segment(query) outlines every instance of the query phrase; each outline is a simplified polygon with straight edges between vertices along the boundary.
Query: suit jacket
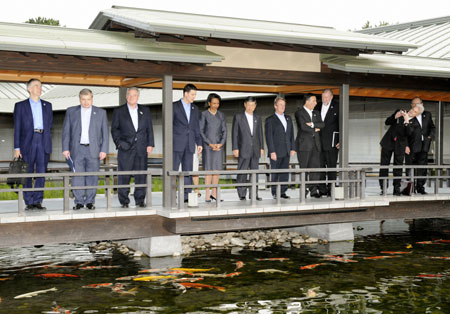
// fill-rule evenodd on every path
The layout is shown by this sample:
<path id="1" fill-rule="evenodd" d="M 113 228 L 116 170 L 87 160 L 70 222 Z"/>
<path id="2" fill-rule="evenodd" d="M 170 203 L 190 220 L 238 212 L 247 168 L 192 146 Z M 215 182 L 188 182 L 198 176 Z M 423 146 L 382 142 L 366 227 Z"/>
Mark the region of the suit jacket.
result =
<path id="1" fill-rule="evenodd" d="M 320 137 L 322 145 L 322 150 L 327 151 L 333 149 L 333 132 L 339 132 L 339 105 L 332 101 L 330 105 L 324 120 L 325 126 L 321 129 L 320 133 Z M 322 102 L 321 104 L 316 106 L 314 110 L 317 111 L 321 115 L 322 106 Z M 338 138 L 337 141 L 335 139 L 335 143 L 339 142 Z M 334 135 L 339 137 L 339 134 Z"/>
<path id="2" fill-rule="evenodd" d="M 422 114 L 422 126 L 416 118 L 412 119 L 411 123 L 413 131 L 411 135 L 408 138 L 408 143 L 412 152 L 429 152 L 430 147 L 435 135 L 435 126 L 433 122 L 431 112 L 425 110 Z M 423 140 L 421 139 L 423 135 Z"/>
<path id="3" fill-rule="evenodd" d="M 295 116 L 298 130 L 297 134 L 296 143 L 297 151 L 312 151 L 314 147 L 319 151 L 321 151 L 321 146 L 320 132 L 315 132 L 316 128 L 322 129 L 324 127 L 324 123 L 321 118 L 320 112 L 313 109 L 312 120 L 309 114 L 303 106 L 296 111 Z M 307 122 L 314 122 L 314 129 L 306 125 Z"/>
<path id="4" fill-rule="evenodd" d="M 99 152 L 109 153 L 109 137 L 107 116 L 106 115 L 106 110 L 93 106 L 92 107 L 89 128 L 89 149 L 92 158 L 99 158 Z M 80 148 L 81 133 L 82 129 L 81 114 L 81 105 L 74 106 L 67 109 L 63 125 L 62 140 L 62 151 L 70 151 L 70 153 L 73 158 L 77 156 Z"/>
<path id="5" fill-rule="evenodd" d="M 34 133 L 33 117 L 30 103 L 28 98 L 26 100 L 16 103 L 14 109 L 14 148 L 20 148 L 21 154 L 25 161 L 29 161 L 31 145 Z M 52 145 L 51 132 L 53 117 L 52 108 L 52 104 L 41 99 L 44 131 L 43 136 L 44 152 L 49 155 L 52 151 Z"/>
<path id="6" fill-rule="evenodd" d="M 380 142 L 381 147 L 386 150 L 395 151 L 396 154 L 402 154 L 405 152 L 405 148 L 408 144 L 408 136 L 412 133 L 411 124 L 405 126 L 404 122 L 404 118 L 402 116 L 395 120 L 395 116 L 400 109 L 396 109 L 392 115 L 388 117 L 385 121 L 385 125 L 389 125 L 389 129 L 388 129 Z"/>
<path id="7" fill-rule="evenodd" d="M 271 153 L 275 152 L 277 156 L 281 158 L 289 155 L 291 150 L 295 150 L 295 144 L 293 126 L 292 120 L 290 116 L 286 115 L 285 116 L 287 124 L 286 132 L 283 125 L 275 112 L 265 120 L 265 134 L 269 158 Z"/>
<path id="8" fill-rule="evenodd" d="M 138 156 L 147 156 L 147 147 L 150 146 L 154 147 L 154 135 L 151 114 L 149 108 L 139 104 L 137 105 L 138 125 L 137 132 L 135 129 L 129 112 L 128 105 L 124 104 L 114 110 L 111 126 L 111 132 L 113 140 L 119 153 L 124 153 L 133 149 L 136 149 Z"/>
<path id="9" fill-rule="evenodd" d="M 261 151 L 264 147 L 263 138 L 262 119 L 253 112 L 253 136 L 251 133 L 247 118 L 244 112 L 236 114 L 233 118 L 232 129 L 232 150 L 239 150 L 239 157 L 246 158 L 260 158 Z"/>
<path id="10" fill-rule="evenodd" d="M 199 120 L 199 111 L 197 106 L 193 104 L 189 105 L 191 106 L 190 120 L 188 121 L 182 102 L 180 100 L 173 103 L 173 150 L 176 152 L 182 152 L 186 150 L 191 153 L 195 153 L 195 143 L 198 146 L 202 146 L 202 141 L 200 133 Z"/>

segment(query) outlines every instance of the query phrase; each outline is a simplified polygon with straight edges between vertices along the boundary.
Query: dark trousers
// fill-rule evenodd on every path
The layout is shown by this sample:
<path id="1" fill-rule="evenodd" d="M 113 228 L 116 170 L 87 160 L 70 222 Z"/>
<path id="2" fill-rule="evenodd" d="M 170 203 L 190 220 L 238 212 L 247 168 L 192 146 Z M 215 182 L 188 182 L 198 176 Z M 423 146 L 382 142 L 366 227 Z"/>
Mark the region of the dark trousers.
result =
<path id="1" fill-rule="evenodd" d="M 30 153 L 25 160 L 28 164 L 28 173 L 45 173 L 47 166 L 49 158 L 49 154 L 46 154 L 44 150 L 43 135 L 42 133 L 34 133 L 31 146 Z M 40 203 L 42 203 L 44 194 L 43 191 L 33 191 L 31 192 L 24 192 L 24 200 L 26 205 L 30 205 Z M 44 187 L 45 183 L 45 177 L 42 177 L 34 179 L 34 188 L 40 188 Z M 33 182 L 32 178 L 28 178 L 24 187 L 25 188 L 33 188 Z"/>
<path id="2" fill-rule="evenodd" d="M 277 160 L 275 161 L 271 159 L 270 160 L 270 168 L 273 169 L 288 169 L 289 167 L 290 156 L 288 155 L 286 156 L 281 158 L 277 156 Z M 289 180 L 289 173 L 272 173 L 271 176 L 271 181 L 274 182 L 285 182 Z M 287 189 L 288 189 L 288 185 L 281 185 L 281 195 L 286 193 Z M 276 187 L 274 184 L 271 188 L 272 194 L 274 197 L 276 194 Z"/>
<path id="3" fill-rule="evenodd" d="M 173 170 L 178 171 L 181 163 L 181 167 L 182 171 L 192 171 L 193 167 L 193 153 L 186 150 L 182 152 L 173 151 Z M 184 179 L 184 185 L 192 185 L 193 183 L 192 176 L 185 176 Z M 184 200 L 188 200 L 188 194 L 193 190 L 190 188 L 184 190 Z"/>
<path id="4" fill-rule="evenodd" d="M 402 165 L 405 157 L 405 153 L 396 153 L 395 150 L 386 149 L 382 148 L 381 152 L 380 165 L 382 166 L 386 166 L 390 165 L 392 154 L 394 157 L 394 165 L 397 166 Z M 402 169 L 400 168 L 398 169 L 394 169 L 393 172 L 394 177 L 393 184 L 395 190 L 400 188 L 401 179 L 395 179 L 395 177 L 402 177 Z M 387 177 L 389 173 L 389 169 L 380 169 L 379 174 L 380 177 Z M 383 189 L 383 180 L 379 179 L 380 189 Z M 387 188 L 389 185 L 389 180 L 387 180 Z"/>
<path id="5" fill-rule="evenodd" d="M 304 169 L 309 168 L 320 168 L 320 152 L 315 147 L 310 151 L 297 151 L 297 157 L 299 162 L 300 168 Z M 316 172 L 306 173 L 306 181 L 318 181 L 320 178 L 320 173 Z M 315 183 L 313 184 L 308 184 L 307 187 L 311 194 L 316 194 L 319 188 L 319 184 Z"/>
<path id="6" fill-rule="evenodd" d="M 418 152 L 414 153 L 412 151 L 410 155 L 406 155 L 406 164 L 409 165 L 427 165 L 428 163 L 428 152 Z M 415 187 L 416 191 L 419 191 L 424 190 L 424 186 L 426 182 L 426 179 L 418 179 L 416 180 L 415 181 Z M 416 169 L 415 174 L 417 176 L 426 176 L 427 174 L 427 169 Z M 406 171 L 406 175 L 409 175 L 410 168 Z"/>
<path id="7" fill-rule="evenodd" d="M 132 149 L 125 152 L 119 151 L 118 156 L 118 170 L 120 171 L 143 170 L 147 170 L 147 155 L 139 156 L 136 151 L 136 149 Z M 143 203 L 145 199 L 146 193 L 146 187 L 136 187 L 134 193 L 134 197 L 136 204 Z M 130 189 L 128 188 L 118 188 L 118 194 L 119 202 L 122 204 L 129 204 L 130 200 L 128 196 Z M 145 173 L 144 175 L 135 175 L 134 180 L 135 184 L 146 184 L 147 180 Z M 131 179 L 131 175 L 121 175 L 118 179 L 119 185 L 124 184 L 129 184 Z"/>
<path id="8" fill-rule="evenodd" d="M 259 157 L 244 158 L 240 157 L 238 159 L 238 170 L 259 169 Z M 245 174 L 238 174 L 236 180 L 237 183 L 245 183 L 250 182 L 249 179 L 249 175 Z M 244 187 L 240 186 L 242 187 L 237 187 L 238 196 L 241 197 L 246 197 L 247 191 L 247 187 Z M 250 199 L 252 195 L 251 193 L 251 189 L 248 190 L 250 190 L 249 195 Z M 258 182 L 258 178 L 257 176 L 257 180 Z"/>
<path id="9" fill-rule="evenodd" d="M 336 168 L 337 164 L 338 154 L 338 149 L 333 148 L 330 150 L 322 150 L 321 154 L 320 163 L 320 168 Z M 320 180 L 324 181 L 327 179 L 331 181 L 336 180 L 337 175 L 335 171 L 330 172 L 320 172 Z M 328 184 L 328 188 L 325 183 L 319 185 L 319 189 L 322 194 L 326 194 L 331 193 L 331 183 Z"/>
<path id="10" fill-rule="evenodd" d="M 76 156 L 71 156 L 73 157 L 74 167 L 76 172 L 95 172 L 99 171 L 100 162 L 99 157 L 92 157 L 89 146 L 80 145 L 80 147 Z M 96 195 L 97 189 L 77 189 L 73 190 L 74 200 L 75 204 L 79 204 L 83 205 L 90 204 L 94 204 Z M 72 186 L 98 186 L 98 176 L 76 176 L 72 178 Z"/>

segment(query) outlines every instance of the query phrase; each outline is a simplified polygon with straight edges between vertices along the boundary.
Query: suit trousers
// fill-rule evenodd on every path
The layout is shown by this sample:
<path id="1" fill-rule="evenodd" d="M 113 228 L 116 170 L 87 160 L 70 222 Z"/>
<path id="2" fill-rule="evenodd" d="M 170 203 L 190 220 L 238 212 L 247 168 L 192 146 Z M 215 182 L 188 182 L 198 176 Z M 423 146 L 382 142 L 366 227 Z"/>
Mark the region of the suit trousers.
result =
<path id="1" fill-rule="evenodd" d="M 405 157 L 404 153 L 399 154 L 395 152 L 395 150 L 388 149 L 382 148 L 381 153 L 380 162 L 380 166 L 386 166 L 390 165 L 392 155 L 394 156 L 394 160 L 393 165 L 398 166 L 403 165 Z M 389 169 L 379 169 L 379 177 L 387 177 L 389 173 Z M 403 172 L 401 168 L 399 169 L 394 169 L 393 172 L 394 177 L 401 177 Z M 393 182 L 394 189 L 399 189 L 400 187 L 401 179 L 394 179 Z M 383 180 L 379 179 L 380 189 L 383 189 Z M 389 180 L 387 180 L 387 188 L 389 185 Z"/>
<path id="2" fill-rule="evenodd" d="M 125 152 L 119 151 L 118 158 L 118 170 L 120 171 L 147 170 L 147 162 L 148 158 L 147 155 L 139 156 L 135 147 Z M 144 202 L 146 195 L 146 187 L 136 187 L 134 191 L 134 197 L 136 205 Z M 129 194 L 130 188 L 118 188 L 118 196 L 120 204 L 130 204 Z M 147 177 L 144 173 L 144 175 L 134 175 L 134 180 L 135 184 L 147 184 Z M 131 175 L 121 175 L 118 179 L 119 185 L 125 185 L 130 184 Z"/>
<path id="3" fill-rule="evenodd" d="M 76 173 L 83 172 L 95 172 L 99 171 L 100 162 L 98 157 L 92 157 L 91 155 L 89 146 L 81 145 L 76 156 L 72 156 L 73 158 L 74 166 Z M 77 189 L 73 190 L 74 200 L 75 204 L 79 204 L 83 205 L 95 203 L 95 198 L 97 190 L 96 188 L 92 189 Z M 72 178 L 72 186 L 98 186 L 98 176 L 76 176 Z"/>
<path id="4" fill-rule="evenodd" d="M 44 150 L 43 133 L 34 133 L 31 145 L 30 153 L 24 161 L 28 163 L 28 173 L 45 173 L 47 166 L 49 158 L 49 154 L 46 154 Z M 24 192 L 24 200 L 26 205 L 31 205 L 39 203 L 42 203 L 44 194 L 43 191 L 32 191 L 30 192 Z M 34 179 L 34 188 L 40 188 L 44 187 L 45 183 L 45 177 L 42 177 Z M 33 188 L 33 178 L 27 178 L 24 188 Z"/>
<path id="5" fill-rule="evenodd" d="M 337 164 L 338 154 L 338 149 L 334 148 L 328 150 L 322 150 L 321 157 L 320 168 L 336 168 Z M 336 180 L 337 175 L 335 171 L 330 172 L 320 172 L 320 180 L 324 181 L 327 179 L 331 181 Z M 328 188 L 325 183 L 319 185 L 319 189 L 322 194 L 326 194 L 331 193 L 331 183 L 328 184 Z"/>
<path id="6" fill-rule="evenodd" d="M 240 157 L 238 159 L 238 170 L 259 169 L 259 157 L 244 158 Z M 239 174 L 236 178 L 236 182 L 239 183 L 246 183 L 250 182 L 250 176 L 247 174 Z M 246 197 L 247 191 L 247 187 L 246 187 L 240 186 L 242 187 L 237 187 L 238 196 L 241 197 Z M 251 191 L 251 188 L 250 188 L 249 195 L 250 199 L 252 195 Z M 258 175 L 257 177 L 257 182 L 258 180 Z"/>
<path id="7" fill-rule="evenodd" d="M 320 152 L 315 147 L 310 151 L 297 151 L 297 157 L 299 162 L 300 168 L 304 169 L 309 168 L 320 168 Z M 316 172 L 306 173 L 306 181 L 316 181 L 320 180 L 320 173 Z M 307 187 L 310 193 L 313 194 L 317 193 L 319 188 L 319 184 L 316 183 L 312 184 L 308 184 Z"/>
<path id="8" fill-rule="evenodd" d="M 271 159 L 270 160 L 270 168 L 273 169 L 288 169 L 289 167 L 290 156 L 288 155 L 286 156 L 281 158 L 277 156 L 277 160 L 275 161 Z M 274 182 L 285 182 L 289 180 L 289 173 L 274 173 L 272 174 L 271 175 L 271 181 Z M 288 185 L 281 185 L 281 195 L 286 193 L 287 189 L 288 189 Z M 276 185 L 271 186 L 272 195 L 275 196 L 276 194 Z"/>
<path id="9" fill-rule="evenodd" d="M 417 153 L 410 152 L 412 153 L 408 156 L 407 154 L 406 163 L 408 165 L 427 165 L 428 163 L 428 152 L 415 152 Z M 419 179 L 415 180 L 415 190 L 418 191 L 424 190 L 424 186 L 426 182 L 426 179 Z M 415 174 L 417 176 L 426 176 L 427 174 L 427 169 L 416 169 Z M 411 174 L 410 173 L 410 169 L 407 169 L 406 174 L 407 175 Z"/>
<path id="10" fill-rule="evenodd" d="M 175 171 L 179 171 L 180 163 L 181 165 L 182 171 L 192 171 L 193 169 L 193 153 L 186 150 L 182 152 L 173 151 L 173 168 Z M 192 176 L 185 176 L 184 179 L 184 185 L 192 185 L 193 183 Z M 184 189 L 184 200 L 187 201 L 188 199 L 188 194 L 193 190 L 190 188 L 186 189 Z"/>

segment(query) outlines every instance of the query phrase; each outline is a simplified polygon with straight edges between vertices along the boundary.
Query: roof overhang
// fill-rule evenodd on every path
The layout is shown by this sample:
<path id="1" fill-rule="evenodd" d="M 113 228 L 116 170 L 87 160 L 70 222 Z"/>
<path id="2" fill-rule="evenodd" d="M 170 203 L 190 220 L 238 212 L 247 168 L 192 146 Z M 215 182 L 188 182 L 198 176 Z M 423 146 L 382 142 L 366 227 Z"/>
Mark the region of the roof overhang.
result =
<path id="1" fill-rule="evenodd" d="M 289 50 L 306 52 L 356 55 L 360 53 L 385 52 L 401 53 L 418 46 L 412 43 L 351 32 L 339 31 L 332 28 L 295 24 L 204 15 L 114 6 L 110 9 L 102 10 L 89 28 L 96 29 L 123 31 L 133 31 L 137 37 L 148 37 L 163 41 L 250 48 L 264 49 Z"/>

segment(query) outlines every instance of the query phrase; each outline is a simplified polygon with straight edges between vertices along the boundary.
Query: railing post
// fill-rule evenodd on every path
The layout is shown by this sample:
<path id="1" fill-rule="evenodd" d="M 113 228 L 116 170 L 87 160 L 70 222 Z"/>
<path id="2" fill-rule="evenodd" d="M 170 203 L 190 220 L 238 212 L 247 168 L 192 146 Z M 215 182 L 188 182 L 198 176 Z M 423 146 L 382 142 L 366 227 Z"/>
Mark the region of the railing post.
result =
<path id="1" fill-rule="evenodd" d="M 251 184 L 252 182 L 251 189 L 251 204 L 252 206 L 256 205 L 257 188 L 256 185 L 256 173 L 251 173 Z"/>
<path id="2" fill-rule="evenodd" d="M 112 194 L 113 190 L 114 189 L 110 188 L 111 182 L 111 177 L 110 175 L 106 175 L 105 178 L 105 185 L 106 203 L 107 207 L 106 205 L 107 210 L 110 210 L 112 207 Z M 113 180 L 113 185 L 114 183 L 114 178 Z"/>
<path id="3" fill-rule="evenodd" d="M 301 178 L 300 185 L 300 203 L 302 204 L 306 204 L 306 174 L 305 172 L 301 172 L 300 177 Z"/>
<path id="4" fill-rule="evenodd" d="M 277 201 L 277 205 L 281 205 L 281 186 L 280 182 L 277 182 L 276 189 L 276 195 Z"/>
<path id="5" fill-rule="evenodd" d="M 216 188 L 216 208 L 219 208 L 220 207 L 221 199 L 221 193 L 220 188 L 218 185 Z"/>
<path id="6" fill-rule="evenodd" d="M 435 183 L 434 181 L 435 185 L 434 194 L 437 195 L 439 191 L 439 187 L 440 179 L 439 180 L 440 173 L 439 169 L 436 169 L 435 174 Z"/>
<path id="7" fill-rule="evenodd" d="M 178 209 L 184 209 L 184 177 L 181 173 L 179 176 L 178 184 L 179 188 L 178 193 Z"/>
<path id="8" fill-rule="evenodd" d="M 358 197 L 361 198 L 361 193 L 360 195 L 361 188 L 360 179 L 361 179 L 360 175 L 361 175 L 360 171 L 362 170 L 357 170 L 356 173 L 356 178 L 357 182 L 356 180 L 355 185 L 356 193 L 355 197 L 358 198 Z"/>
<path id="9" fill-rule="evenodd" d="M 24 216 L 24 207 L 23 192 L 22 188 L 19 188 L 18 197 L 18 215 L 20 216 Z"/>
<path id="10" fill-rule="evenodd" d="M 383 196 L 386 196 L 387 195 L 387 191 L 388 181 L 387 183 L 388 178 L 383 178 Z"/>
<path id="11" fill-rule="evenodd" d="M 146 194 L 147 199 L 146 206 L 148 208 L 152 206 L 152 175 L 153 174 L 149 173 L 147 175 L 147 190 Z"/>
<path id="12" fill-rule="evenodd" d="M 360 175 L 360 199 L 364 200 L 365 199 L 366 189 L 366 171 L 363 169 L 362 168 Z"/>
<path id="13" fill-rule="evenodd" d="M 63 198 L 64 196 L 63 203 L 64 201 L 63 208 L 63 213 L 69 213 L 69 201 L 70 197 L 69 182 L 69 175 L 68 177 L 67 175 L 63 177 L 63 189 L 64 187 L 63 194 Z"/>
<path id="14" fill-rule="evenodd" d="M 335 187 L 335 183 L 334 181 L 331 185 L 331 193 L 330 191 L 331 202 L 335 202 L 336 201 L 335 196 L 335 191 L 336 185 Z"/>

